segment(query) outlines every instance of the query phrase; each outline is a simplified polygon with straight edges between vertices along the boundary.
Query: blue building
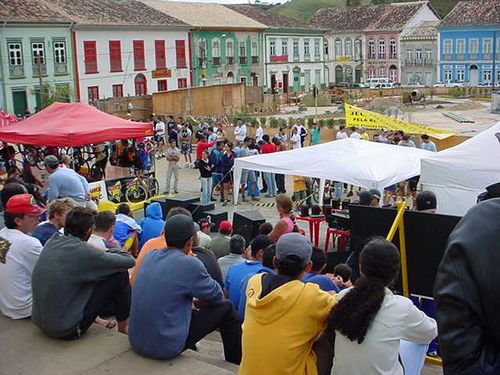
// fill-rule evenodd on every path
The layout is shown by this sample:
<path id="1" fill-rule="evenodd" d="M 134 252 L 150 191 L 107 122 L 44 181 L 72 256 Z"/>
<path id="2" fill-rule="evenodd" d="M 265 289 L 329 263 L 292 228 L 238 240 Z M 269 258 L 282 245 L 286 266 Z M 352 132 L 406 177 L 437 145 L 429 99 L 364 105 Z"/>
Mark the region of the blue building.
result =
<path id="1" fill-rule="evenodd" d="M 438 39 L 439 53 L 438 75 L 440 81 L 452 81 L 468 83 L 473 86 L 483 83 L 489 83 L 493 81 L 500 82 L 500 0 L 479 0 L 475 1 L 461 1 L 455 7 L 442 21 L 438 28 L 439 35 Z"/>

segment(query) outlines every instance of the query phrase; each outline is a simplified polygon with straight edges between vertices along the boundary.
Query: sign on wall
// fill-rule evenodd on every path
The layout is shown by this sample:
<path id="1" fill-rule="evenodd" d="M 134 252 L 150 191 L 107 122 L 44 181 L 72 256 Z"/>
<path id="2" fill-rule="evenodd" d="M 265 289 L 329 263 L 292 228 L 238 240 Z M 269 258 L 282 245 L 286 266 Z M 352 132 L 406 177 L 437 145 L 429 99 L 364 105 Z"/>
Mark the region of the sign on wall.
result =
<path id="1" fill-rule="evenodd" d="M 152 78 L 169 78 L 172 76 L 172 72 L 171 69 L 165 68 L 158 68 L 160 69 L 153 70 L 152 73 Z"/>
<path id="2" fill-rule="evenodd" d="M 105 182 L 101 180 L 96 182 L 89 183 L 89 187 L 92 201 L 93 200 L 98 201 L 104 200 L 108 200 L 108 195 L 106 186 Z"/>

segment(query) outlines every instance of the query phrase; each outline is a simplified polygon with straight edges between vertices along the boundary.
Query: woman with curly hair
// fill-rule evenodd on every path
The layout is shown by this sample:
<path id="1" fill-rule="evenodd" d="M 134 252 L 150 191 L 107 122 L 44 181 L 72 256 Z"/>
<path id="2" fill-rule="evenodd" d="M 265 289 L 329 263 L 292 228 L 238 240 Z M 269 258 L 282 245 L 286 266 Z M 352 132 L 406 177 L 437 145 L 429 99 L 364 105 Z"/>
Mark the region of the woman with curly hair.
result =
<path id="1" fill-rule="evenodd" d="M 392 243 L 381 238 L 375 238 L 365 245 L 360 256 L 360 277 L 353 288 L 342 291 L 338 296 L 339 302 L 330 314 L 329 327 L 335 330 L 335 356 L 333 360 L 333 374 L 345 374 L 354 375 L 377 374 L 404 375 L 404 370 L 397 356 L 401 339 L 420 344 L 428 344 L 437 334 L 436 320 L 428 317 L 414 306 L 411 300 L 403 296 L 394 295 L 388 287 L 395 281 L 400 268 L 400 258 L 398 249 Z"/>
<path id="2" fill-rule="evenodd" d="M 269 238 L 275 243 L 277 242 L 282 235 L 289 233 L 298 231 L 293 214 L 293 201 L 289 197 L 284 194 L 280 194 L 275 197 L 277 211 L 278 211 L 280 219 L 269 234 Z"/>

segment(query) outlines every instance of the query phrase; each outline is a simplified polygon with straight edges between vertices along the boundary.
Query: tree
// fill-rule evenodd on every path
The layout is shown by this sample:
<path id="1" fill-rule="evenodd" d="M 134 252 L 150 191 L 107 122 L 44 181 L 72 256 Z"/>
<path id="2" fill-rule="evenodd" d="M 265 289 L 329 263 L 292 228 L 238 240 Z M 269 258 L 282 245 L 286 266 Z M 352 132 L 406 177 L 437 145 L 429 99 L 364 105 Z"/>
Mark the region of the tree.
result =
<path id="1" fill-rule="evenodd" d="M 361 0 L 346 0 L 346 6 L 360 6 L 361 4 Z"/>
<path id="2" fill-rule="evenodd" d="M 371 0 L 372 5 L 377 5 L 386 4 L 390 2 L 389 0 Z"/>

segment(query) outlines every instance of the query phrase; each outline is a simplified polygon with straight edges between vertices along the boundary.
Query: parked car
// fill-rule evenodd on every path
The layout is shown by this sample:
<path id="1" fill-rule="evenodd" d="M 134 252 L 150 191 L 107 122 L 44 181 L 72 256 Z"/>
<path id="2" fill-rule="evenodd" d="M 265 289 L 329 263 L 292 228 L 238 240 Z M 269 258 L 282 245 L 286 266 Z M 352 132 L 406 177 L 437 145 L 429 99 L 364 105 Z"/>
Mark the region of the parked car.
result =
<path id="1" fill-rule="evenodd" d="M 402 86 L 402 87 L 407 88 L 422 88 L 426 86 L 418 82 L 408 82 L 407 84 L 403 85 Z"/>
<path id="2" fill-rule="evenodd" d="M 365 84 L 361 83 L 352 83 L 350 86 L 350 88 L 355 89 L 362 89 L 367 88 L 369 87 Z"/>
<path id="3" fill-rule="evenodd" d="M 366 86 L 367 84 L 370 88 L 374 88 L 378 85 L 382 83 L 386 83 L 388 82 L 386 78 L 371 78 L 366 80 Z"/>
<path id="4" fill-rule="evenodd" d="M 447 81 L 439 82 L 433 85 L 433 87 L 448 87 L 455 88 L 460 87 L 464 87 L 467 85 L 463 82 L 459 82 L 448 80 Z"/>
<path id="5" fill-rule="evenodd" d="M 380 83 L 376 84 L 374 88 L 381 89 L 390 89 L 394 88 L 395 85 L 391 82 L 383 82 L 385 83 Z"/>

